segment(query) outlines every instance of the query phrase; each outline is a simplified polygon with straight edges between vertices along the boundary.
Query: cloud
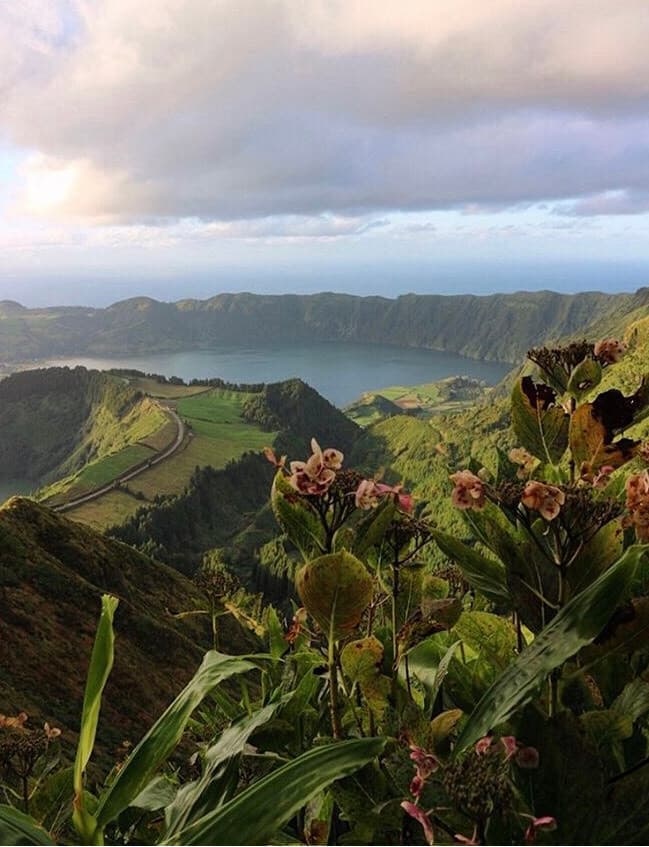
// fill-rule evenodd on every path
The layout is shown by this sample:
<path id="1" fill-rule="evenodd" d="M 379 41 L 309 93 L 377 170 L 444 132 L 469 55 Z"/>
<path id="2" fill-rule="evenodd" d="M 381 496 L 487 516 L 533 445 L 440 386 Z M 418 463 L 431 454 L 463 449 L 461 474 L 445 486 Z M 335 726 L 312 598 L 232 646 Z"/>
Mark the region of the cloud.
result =
<path id="1" fill-rule="evenodd" d="M 589 217 L 607 215 L 631 215 L 649 212 L 649 190 L 621 190 L 619 191 L 608 191 L 589 196 L 568 203 L 556 205 L 554 213 L 578 217 Z"/>
<path id="2" fill-rule="evenodd" d="M 345 227 L 344 220 L 373 219 L 390 210 L 464 209 L 481 211 L 537 202 L 611 195 L 638 197 L 649 191 L 649 10 L 645 0 L 527 0 L 526 4 L 512 0 L 379 3 L 374 0 L 142 0 L 30 1 L 0 5 L 0 52 L 7 56 L 7 84 L 0 83 L 0 124 L 14 145 L 35 152 L 25 167 L 22 210 L 107 223 L 157 222 L 188 217 L 215 223 L 280 216 L 270 228 L 290 227 L 297 238 L 307 218 L 315 228 Z"/>

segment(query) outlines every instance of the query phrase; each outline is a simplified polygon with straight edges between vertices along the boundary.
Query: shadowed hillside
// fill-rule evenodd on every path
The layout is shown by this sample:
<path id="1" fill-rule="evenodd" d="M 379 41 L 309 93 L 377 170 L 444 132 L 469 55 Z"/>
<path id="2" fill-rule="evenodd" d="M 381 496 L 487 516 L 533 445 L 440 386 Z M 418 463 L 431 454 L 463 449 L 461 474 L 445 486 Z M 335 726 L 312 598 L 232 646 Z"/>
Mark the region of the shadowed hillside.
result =
<path id="1" fill-rule="evenodd" d="M 17 373 L 0 382 L 0 478 L 26 477 L 38 485 L 75 472 L 93 460 L 112 454 L 146 439 L 165 425 L 166 417 L 157 404 L 120 380 L 107 374 L 79 367 L 39 369 Z M 151 451 L 142 446 L 144 454 Z"/>
<path id="2" fill-rule="evenodd" d="M 204 602 L 193 585 L 181 575 L 126 546 L 71 521 L 25 498 L 12 498 L 0 510 L 0 713 L 13 714 L 23 710 L 36 720 L 46 720 L 63 729 L 63 740 L 73 744 L 80 717 L 85 679 L 103 591 L 121 598 L 116 618 L 117 643 L 115 667 L 109 681 L 100 724 L 100 745 L 109 752 L 125 739 L 137 738 L 150 725 L 191 675 L 209 641 L 200 618 L 175 621 L 170 613 L 200 607 Z"/>

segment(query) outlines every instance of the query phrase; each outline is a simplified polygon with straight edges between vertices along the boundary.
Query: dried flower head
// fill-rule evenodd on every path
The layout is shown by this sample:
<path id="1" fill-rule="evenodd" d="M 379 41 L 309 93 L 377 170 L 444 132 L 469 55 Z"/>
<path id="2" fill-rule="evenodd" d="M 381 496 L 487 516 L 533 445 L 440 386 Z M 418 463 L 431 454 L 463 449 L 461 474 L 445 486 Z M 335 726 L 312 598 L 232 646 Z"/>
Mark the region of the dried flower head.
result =
<path id="1" fill-rule="evenodd" d="M 539 463 L 538 459 L 521 446 L 510 450 L 508 457 L 513 464 L 518 465 L 517 476 L 520 479 L 527 479 Z"/>
<path id="2" fill-rule="evenodd" d="M 615 338 L 610 337 L 598 341 L 594 346 L 594 356 L 599 359 L 602 364 L 613 364 L 619 362 L 627 350 L 627 344 Z"/>
<path id="3" fill-rule="evenodd" d="M 544 519 L 550 521 L 556 518 L 560 511 L 561 507 L 565 502 L 565 493 L 558 487 L 532 480 L 530 480 L 525 487 L 521 501 L 526 508 L 539 512 Z"/>
<path id="4" fill-rule="evenodd" d="M 485 485 L 483 480 L 469 470 L 465 469 L 450 476 L 451 481 L 455 484 L 451 497 L 453 505 L 463 510 L 468 509 L 481 510 L 485 505 Z"/>
<path id="5" fill-rule="evenodd" d="M 649 543 L 649 470 L 628 477 L 626 484 L 626 507 L 629 513 L 626 523 L 634 527 L 637 540 L 642 543 Z"/>

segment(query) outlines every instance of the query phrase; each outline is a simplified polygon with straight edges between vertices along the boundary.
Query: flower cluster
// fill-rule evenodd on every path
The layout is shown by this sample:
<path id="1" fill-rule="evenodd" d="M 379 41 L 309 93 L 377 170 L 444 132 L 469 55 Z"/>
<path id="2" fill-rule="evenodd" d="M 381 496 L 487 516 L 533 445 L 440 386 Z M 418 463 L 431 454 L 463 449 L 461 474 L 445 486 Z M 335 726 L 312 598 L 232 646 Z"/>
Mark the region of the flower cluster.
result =
<path id="1" fill-rule="evenodd" d="M 392 496 L 401 510 L 407 513 L 411 513 L 414 505 L 412 495 L 403 492 L 403 485 L 392 486 L 369 479 L 363 479 L 359 485 L 355 494 L 355 503 L 358 508 L 365 510 L 375 508 L 383 497 Z"/>
<path id="2" fill-rule="evenodd" d="M 637 540 L 642 543 L 649 543 L 649 470 L 628 477 L 626 484 L 626 507 L 629 513 L 626 524 L 634 527 Z"/>
<path id="3" fill-rule="evenodd" d="M 406 800 L 401 803 L 401 808 L 411 817 L 421 825 L 427 844 L 434 845 L 434 831 L 430 815 L 418 805 L 427 781 L 431 775 L 439 769 L 441 762 L 431 753 L 426 751 L 422 748 L 410 743 L 410 759 L 415 763 L 415 775 L 411 781 L 409 790 L 415 801 Z"/>
<path id="4" fill-rule="evenodd" d="M 594 346 L 594 355 L 603 364 L 613 364 L 619 362 L 627 350 L 627 344 L 615 338 L 606 338 L 597 342 Z"/>
<path id="5" fill-rule="evenodd" d="M 321 496 L 327 492 L 336 478 L 336 471 L 341 469 L 344 457 L 342 452 L 334 448 L 322 449 L 315 438 L 311 438 L 311 456 L 305 461 L 294 461 L 290 463 L 289 484 L 302 495 Z M 263 450 L 266 457 L 276 468 L 285 468 L 287 456 L 277 458 L 272 448 L 267 447 Z"/>

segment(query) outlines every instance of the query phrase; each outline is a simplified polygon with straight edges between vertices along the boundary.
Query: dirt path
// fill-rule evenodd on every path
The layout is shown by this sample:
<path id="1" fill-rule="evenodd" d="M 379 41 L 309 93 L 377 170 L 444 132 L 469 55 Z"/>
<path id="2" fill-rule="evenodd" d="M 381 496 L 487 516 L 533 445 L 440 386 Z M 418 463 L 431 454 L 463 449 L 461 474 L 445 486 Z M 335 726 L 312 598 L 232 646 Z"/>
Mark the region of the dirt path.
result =
<path id="1" fill-rule="evenodd" d="M 134 478 L 175 454 L 183 442 L 186 434 L 186 425 L 174 410 L 168 407 L 162 407 L 173 419 L 177 426 L 177 434 L 173 443 L 155 456 L 144 465 L 123 474 L 107 484 L 86 494 L 54 507 L 53 511 L 63 512 L 77 507 L 93 500 L 115 489 L 117 483 L 126 482 Z"/>

